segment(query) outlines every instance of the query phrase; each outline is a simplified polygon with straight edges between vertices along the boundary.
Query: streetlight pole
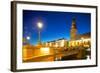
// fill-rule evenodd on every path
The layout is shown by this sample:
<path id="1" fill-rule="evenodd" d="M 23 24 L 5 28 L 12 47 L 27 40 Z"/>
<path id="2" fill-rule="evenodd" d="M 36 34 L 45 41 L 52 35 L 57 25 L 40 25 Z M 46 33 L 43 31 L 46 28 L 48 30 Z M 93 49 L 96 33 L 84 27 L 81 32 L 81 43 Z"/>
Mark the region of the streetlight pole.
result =
<path id="1" fill-rule="evenodd" d="M 41 30 L 43 26 L 44 25 L 40 22 L 37 23 L 38 29 L 38 44 L 41 45 Z"/>
<path id="2" fill-rule="evenodd" d="M 26 38 L 27 40 L 28 45 L 29 44 L 30 36 L 27 36 Z"/>
<path id="3" fill-rule="evenodd" d="M 40 36 L 41 38 L 40 33 L 40 28 L 38 34 L 39 35 L 38 38 L 38 44 L 41 44 L 41 40 Z"/>

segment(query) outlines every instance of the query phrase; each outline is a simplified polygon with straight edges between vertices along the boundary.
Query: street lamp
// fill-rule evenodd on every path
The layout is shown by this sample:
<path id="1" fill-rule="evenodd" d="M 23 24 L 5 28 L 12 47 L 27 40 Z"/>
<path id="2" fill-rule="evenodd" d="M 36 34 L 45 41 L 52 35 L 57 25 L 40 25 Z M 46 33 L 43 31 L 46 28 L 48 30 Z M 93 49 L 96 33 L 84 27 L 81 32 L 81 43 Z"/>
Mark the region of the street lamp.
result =
<path id="1" fill-rule="evenodd" d="M 39 32 L 38 33 L 38 43 L 40 46 L 41 42 L 40 31 L 41 30 L 43 26 L 42 22 L 38 22 L 37 24 Z"/>
<path id="2" fill-rule="evenodd" d="M 29 44 L 30 36 L 27 36 L 26 38 L 27 40 L 28 45 Z"/>
<path id="3" fill-rule="evenodd" d="M 26 39 L 29 40 L 30 40 L 30 36 L 27 36 Z"/>

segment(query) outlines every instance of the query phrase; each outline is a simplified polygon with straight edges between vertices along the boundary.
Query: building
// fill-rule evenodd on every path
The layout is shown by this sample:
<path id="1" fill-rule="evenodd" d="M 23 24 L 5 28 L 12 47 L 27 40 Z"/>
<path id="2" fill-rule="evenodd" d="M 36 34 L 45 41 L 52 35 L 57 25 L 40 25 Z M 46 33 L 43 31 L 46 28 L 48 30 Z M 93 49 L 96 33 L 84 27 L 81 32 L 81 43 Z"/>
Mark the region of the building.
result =
<path id="1" fill-rule="evenodd" d="M 50 41 L 45 43 L 45 46 L 52 47 L 57 47 L 55 48 L 60 47 L 65 47 L 68 41 L 64 38 L 60 38 L 62 39 L 53 40 L 55 41 Z"/>
<path id="2" fill-rule="evenodd" d="M 74 17 L 72 20 L 72 24 L 70 32 L 70 40 L 76 40 L 77 38 L 77 30 L 76 23 L 76 19 Z"/>
<path id="3" fill-rule="evenodd" d="M 82 38 L 78 40 L 69 41 L 69 47 L 80 47 L 80 46 L 89 48 L 91 46 L 90 42 L 91 43 L 90 41 L 92 40 L 89 38 L 86 39 Z"/>
<path id="4" fill-rule="evenodd" d="M 91 33 L 89 32 L 82 34 L 77 34 L 78 29 L 77 28 L 76 23 L 76 19 L 74 18 L 73 17 L 72 24 L 70 32 L 70 36 L 69 47 L 74 47 L 78 46 L 89 47 L 91 46 Z"/>

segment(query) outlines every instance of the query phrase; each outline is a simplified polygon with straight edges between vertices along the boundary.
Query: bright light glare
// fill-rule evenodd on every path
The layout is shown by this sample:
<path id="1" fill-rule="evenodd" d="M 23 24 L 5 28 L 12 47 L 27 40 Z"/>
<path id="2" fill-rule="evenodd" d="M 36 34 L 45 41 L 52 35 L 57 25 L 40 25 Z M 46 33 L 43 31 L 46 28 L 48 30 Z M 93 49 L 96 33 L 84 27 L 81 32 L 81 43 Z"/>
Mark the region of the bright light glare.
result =
<path id="1" fill-rule="evenodd" d="M 49 54 L 50 50 L 48 47 L 43 47 L 42 49 L 41 47 L 41 52 L 44 54 Z"/>
<path id="2" fill-rule="evenodd" d="M 84 40 L 83 36 L 81 39 Z"/>
<path id="3" fill-rule="evenodd" d="M 44 27 L 42 26 L 44 25 L 40 22 L 38 22 L 37 26 L 40 28 Z"/>
<path id="4" fill-rule="evenodd" d="M 26 39 L 29 40 L 30 40 L 30 36 L 27 36 Z"/>

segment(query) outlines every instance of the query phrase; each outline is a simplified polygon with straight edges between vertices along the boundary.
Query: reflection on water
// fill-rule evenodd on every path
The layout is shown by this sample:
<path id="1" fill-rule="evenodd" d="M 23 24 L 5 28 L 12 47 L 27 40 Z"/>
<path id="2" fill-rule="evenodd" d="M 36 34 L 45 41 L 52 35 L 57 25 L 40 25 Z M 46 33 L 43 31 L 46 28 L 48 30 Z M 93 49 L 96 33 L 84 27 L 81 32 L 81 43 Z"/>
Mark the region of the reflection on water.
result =
<path id="1" fill-rule="evenodd" d="M 82 49 L 78 48 L 70 49 L 72 50 L 68 50 L 64 49 L 66 50 L 62 50 L 60 49 L 62 48 L 58 49 L 52 47 L 48 48 L 50 47 L 36 47 L 30 46 L 32 47 L 26 46 L 24 46 L 23 55 L 23 62 L 43 62 L 47 61 L 45 62 L 50 61 L 56 61 L 71 60 L 86 59 L 90 59 L 91 58 L 90 55 L 90 50 L 87 50 L 83 48 Z M 28 47 L 28 52 L 27 50 Z"/>

